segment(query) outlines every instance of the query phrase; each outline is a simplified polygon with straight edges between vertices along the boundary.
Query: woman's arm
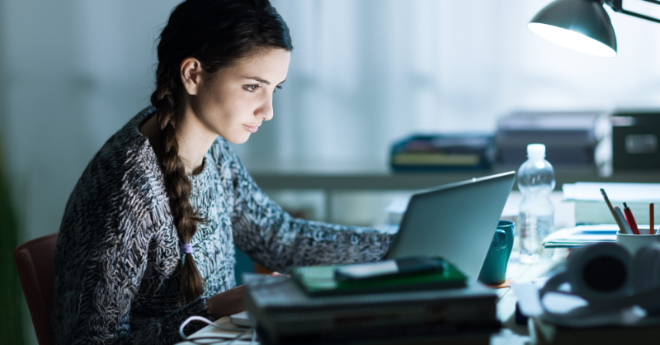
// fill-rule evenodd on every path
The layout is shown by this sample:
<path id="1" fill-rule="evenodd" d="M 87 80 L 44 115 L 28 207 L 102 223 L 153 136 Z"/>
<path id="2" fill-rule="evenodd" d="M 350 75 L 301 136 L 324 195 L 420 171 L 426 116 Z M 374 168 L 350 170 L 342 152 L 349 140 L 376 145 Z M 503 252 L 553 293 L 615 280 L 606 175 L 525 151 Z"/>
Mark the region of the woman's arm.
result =
<path id="1" fill-rule="evenodd" d="M 213 319 L 207 308 L 206 300 L 202 299 L 177 307 L 176 289 L 173 296 L 157 295 L 140 293 L 147 266 L 151 237 L 142 219 L 125 212 L 116 215 L 118 219 L 111 229 L 102 229 L 74 224 L 73 213 L 67 212 L 56 251 L 56 273 L 53 328 L 55 344 L 170 344 L 180 340 L 178 329 L 181 323 L 191 315 L 200 315 Z M 189 333 L 203 325 L 191 325 Z M 138 304 L 143 308 L 135 309 Z"/>
<path id="2" fill-rule="evenodd" d="M 277 271 L 282 271 L 293 265 L 300 266 L 357 262 L 377 261 L 385 255 L 393 236 L 368 228 L 343 226 L 293 218 L 265 195 L 256 184 L 230 148 L 224 144 L 223 148 L 225 157 L 218 157 L 223 162 L 221 169 L 231 169 L 231 174 L 234 200 L 232 216 L 233 235 L 236 246 L 266 268 Z"/>

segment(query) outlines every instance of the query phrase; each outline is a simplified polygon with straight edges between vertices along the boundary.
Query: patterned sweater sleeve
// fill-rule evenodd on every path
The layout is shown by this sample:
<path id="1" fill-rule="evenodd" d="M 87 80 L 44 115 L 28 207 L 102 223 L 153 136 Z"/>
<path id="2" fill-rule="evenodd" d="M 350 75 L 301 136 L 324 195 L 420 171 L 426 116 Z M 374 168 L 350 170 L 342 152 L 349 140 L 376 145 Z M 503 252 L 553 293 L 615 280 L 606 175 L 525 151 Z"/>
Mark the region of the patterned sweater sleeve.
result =
<path id="1" fill-rule="evenodd" d="M 143 279 L 148 268 L 149 245 L 153 231 L 146 222 L 144 213 L 139 216 L 128 207 L 124 207 L 122 211 L 110 213 L 103 225 L 95 230 L 91 222 L 85 225 L 75 222 L 89 222 L 89 220 L 75 219 L 79 212 L 73 209 L 67 209 L 56 251 L 56 274 L 53 328 L 55 344 L 171 344 L 181 340 L 178 334 L 179 325 L 190 315 L 201 315 L 212 319 L 204 299 L 199 299 L 185 305 L 179 305 L 151 300 L 140 300 L 145 297 L 139 293 L 144 284 Z M 193 326 L 187 330 L 187 334 L 200 328 Z M 71 207 L 81 208 L 80 202 Z M 143 307 L 134 311 L 137 304 Z"/>
<path id="2" fill-rule="evenodd" d="M 232 217 L 233 236 L 236 246 L 247 254 L 254 260 L 269 269 L 281 272 L 292 266 L 302 266 L 377 261 L 385 255 L 393 236 L 370 228 L 338 225 L 293 218 L 263 193 L 230 148 L 225 146 L 227 161 L 221 169 L 231 169 L 234 198 Z"/>

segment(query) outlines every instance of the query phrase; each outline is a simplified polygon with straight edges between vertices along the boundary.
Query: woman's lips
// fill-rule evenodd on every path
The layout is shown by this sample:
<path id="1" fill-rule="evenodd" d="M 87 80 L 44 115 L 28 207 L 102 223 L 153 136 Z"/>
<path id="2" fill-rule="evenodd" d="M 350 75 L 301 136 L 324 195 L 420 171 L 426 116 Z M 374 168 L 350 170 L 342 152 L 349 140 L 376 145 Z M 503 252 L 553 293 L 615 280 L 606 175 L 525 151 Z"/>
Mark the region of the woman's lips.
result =
<path id="1" fill-rule="evenodd" d="M 254 133 L 258 131 L 258 127 L 260 126 L 253 126 L 243 125 L 249 132 Z"/>

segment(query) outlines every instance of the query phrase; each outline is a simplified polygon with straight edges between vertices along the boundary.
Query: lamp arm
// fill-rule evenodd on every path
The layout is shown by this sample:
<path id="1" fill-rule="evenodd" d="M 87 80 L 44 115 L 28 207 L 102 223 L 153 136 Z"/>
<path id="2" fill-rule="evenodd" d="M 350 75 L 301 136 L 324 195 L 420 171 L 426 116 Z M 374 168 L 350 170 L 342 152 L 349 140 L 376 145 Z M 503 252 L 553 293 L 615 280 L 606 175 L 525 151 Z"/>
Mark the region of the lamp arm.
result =
<path id="1" fill-rule="evenodd" d="M 611 7 L 614 11 L 646 20 L 658 23 L 660 23 L 660 19 L 648 16 L 634 12 L 626 10 L 622 8 L 622 4 L 623 0 L 601 0 L 605 3 Z M 660 1 L 656 0 L 641 0 L 643 1 L 652 3 L 660 5 Z"/>

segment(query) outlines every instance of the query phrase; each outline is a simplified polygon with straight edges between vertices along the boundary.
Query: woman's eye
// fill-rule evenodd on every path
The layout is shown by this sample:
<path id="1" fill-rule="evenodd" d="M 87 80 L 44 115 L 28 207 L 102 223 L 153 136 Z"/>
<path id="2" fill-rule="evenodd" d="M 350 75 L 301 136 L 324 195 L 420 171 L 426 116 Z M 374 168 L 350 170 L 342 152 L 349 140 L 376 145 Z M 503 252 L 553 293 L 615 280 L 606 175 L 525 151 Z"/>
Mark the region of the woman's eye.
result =
<path id="1" fill-rule="evenodd" d="M 245 84 L 244 89 L 250 92 L 254 92 L 259 86 L 260 85 L 246 85 Z"/>
<path id="2" fill-rule="evenodd" d="M 277 89 L 282 89 L 282 86 L 281 85 L 277 85 L 279 86 L 275 86 L 277 87 L 273 89 L 273 93 L 275 93 Z"/>

